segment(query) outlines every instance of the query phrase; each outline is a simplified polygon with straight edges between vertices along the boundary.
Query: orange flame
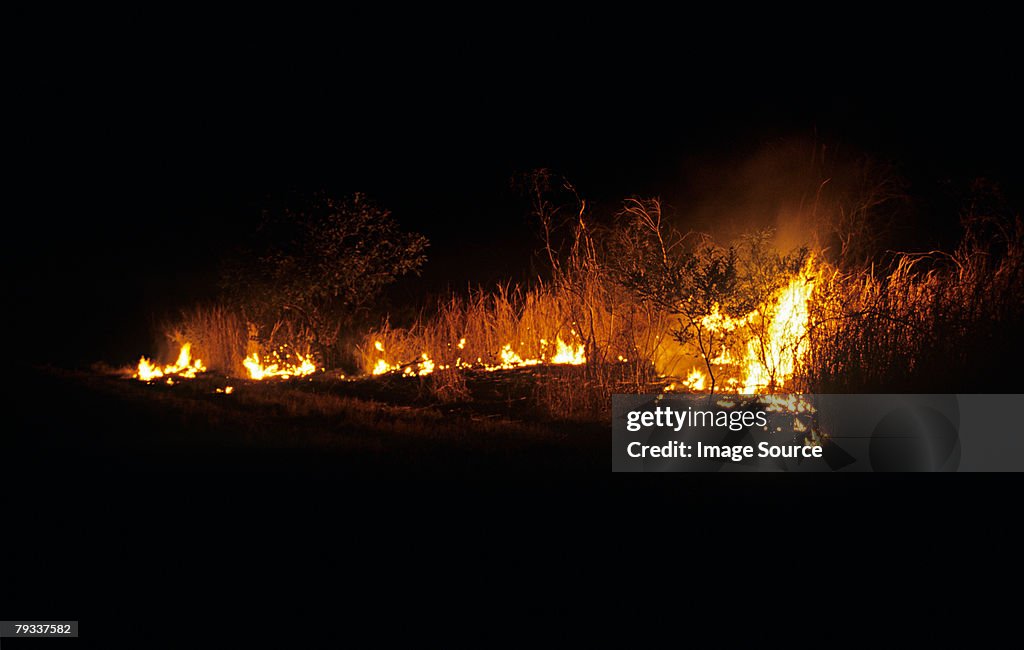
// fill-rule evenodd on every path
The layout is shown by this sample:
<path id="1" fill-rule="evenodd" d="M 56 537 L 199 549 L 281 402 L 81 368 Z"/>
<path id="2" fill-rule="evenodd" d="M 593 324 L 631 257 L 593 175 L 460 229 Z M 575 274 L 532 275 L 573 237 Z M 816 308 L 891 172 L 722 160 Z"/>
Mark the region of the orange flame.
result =
<path id="1" fill-rule="evenodd" d="M 207 370 L 199 359 L 191 360 L 191 343 L 185 342 L 181 348 L 177 360 L 172 364 L 160 367 L 144 356 L 140 358 L 134 378 L 147 382 L 167 376 L 169 384 L 174 385 L 170 377 L 193 378 L 199 373 Z"/>
<path id="2" fill-rule="evenodd" d="M 254 352 L 242 362 L 249 373 L 251 379 L 260 380 L 275 377 L 285 379 L 311 375 L 317 371 L 312 354 L 306 355 L 295 353 L 296 362 L 290 361 L 281 357 L 278 352 L 272 353 L 273 361 L 268 360 L 265 362 L 261 361 L 258 354 Z"/>
<path id="3" fill-rule="evenodd" d="M 717 304 L 701 320 L 702 327 L 709 333 L 735 336 L 740 343 L 739 348 L 731 351 L 724 343 L 707 362 L 716 379 L 716 391 L 720 388 L 742 394 L 764 393 L 780 389 L 790 384 L 807 350 L 810 313 L 810 301 L 814 290 L 813 259 L 809 259 L 802 270 L 795 275 L 761 307 L 739 318 L 722 312 Z M 710 390 L 711 384 L 705 368 L 698 367 L 692 369 L 679 385 L 691 391 L 700 392 Z"/>
<path id="4" fill-rule="evenodd" d="M 798 362 L 806 354 L 809 316 L 809 301 L 815 284 L 809 274 L 810 266 L 809 261 L 804 269 L 788 283 L 776 297 L 772 318 L 766 329 L 764 340 L 759 337 L 752 337 L 747 343 L 746 374 L 741 392 L 747 394 L 782 388 L 794 375 Z"/>
<path id="5" fill-rule="evenodd" d="M 537 358 L 523 358 L 513 347 L 512 343 L 505 343 L 497 353 L 499 364 L 489 364 L 479 357 L 475 363 L 467 362 L 460 357 L 451 365 L 461 369 L 477 369 L 490 372 L 545 364 L 562 365 L 581 365 L 586 363 L 585 348 L 582 343 L 576 344 L 566 343 L 560 336 L 555 339 L 555 349 L 550 357 L 546 354 L 550 343 L 545 339 L 540 339 L 541 356 Z M 386 356 L 385 346 L 382 341 L 376 340 L 373 345 L 374 349 L 383 355 L 375 361 L 371 371 L 372 375 L 381 375 L 394 372 L 399 372 L 406 376 L 425 376 L 433 373 L 435 369 L 446 370 L 449 365 L 436 365 L 427 352 L 423 352 L 417 360 L 409 363 L 389 362 Z M 455 347 L 461 350 L 466 347 L 466 337 L 461 337 Z"/>

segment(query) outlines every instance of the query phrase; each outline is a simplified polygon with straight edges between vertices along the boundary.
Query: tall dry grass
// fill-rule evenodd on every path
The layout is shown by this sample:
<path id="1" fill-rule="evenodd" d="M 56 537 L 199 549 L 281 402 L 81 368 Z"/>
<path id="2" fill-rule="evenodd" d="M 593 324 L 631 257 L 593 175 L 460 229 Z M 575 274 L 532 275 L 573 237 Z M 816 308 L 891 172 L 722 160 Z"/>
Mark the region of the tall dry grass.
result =
<path id="1" fill-rule="evenodd" d="M 425 355 L 446 373 L 431 380 L 432 391 L 442 400 L 465 395 L 464 367 L 500 367 L 505 352 L 524 360 L 552 359 L 558 349 L 558 342 L 583 349 L 587 364 L 566 367 L 560 372 L 542 374 L 535 389 L 535 401 L 553 415 L 563 417 L 604 416 L 610 411 L 611 394 L 648 389 L 659 374 L 671 374 L 693 365 L 693 355 L 668 336 L 668 315 L 639 301 L 612 279 L 594 242 L 581 219 L 570 253 L 555 263 L 550 280 L 537 279 L 530 287 L 502 283 L 490 291 L 480 288 L 443 300 L 406 328 L 393 328 L 388 322 L 368 332 L 356 351 L 360 367 L 369 374 L 383 359 L 390 367 L 415 367 Z"/>
<path id="2" fill-rule="evenodd" d="M 1013 358 L 1019 358 L 1021 326 L 1024 321 L 1024 302 L 1020 296 L 1024 282 L 1024 227 L 1019 217 L 1011 222 L 977 218 L 967 222 L 963 241 L 953 253 L 896 254 L 883 270 L 874 265 L 845 273 L 822 264 L 811 306 L 812 315 L 808 351 L 800 370 L 803 388 L 818 392 L 929 392 L 933 391 L 988 392 L 1007 390 L 1006 380 L 1015 373 Z"/>
<path id="3" fill-rule="evenodd" d="M 254 350 L 254 343 L 250 339 L 247 325 L 238 313 L 222 305 L 196 306 L 182 313 L 178 319 L 165 325 L 162 329 L 168 341 L 178 348 L 186 342 L 191 344 L 193 358 L 199 358 L 209 370 L 232 376 L 248 376 L 242 362 L 246 356 Z"/>
<path id="4" fill-rule="evenodd" d="M 684 378 L 691 369 L 703 367 L 702 352 L 692 344 L 683 345 L 671 336 L 679 318 L 627 289 L 616 274 L 616 241 L 640 242 L 622 221 L 602 230 L 585 222 L 583 205 L 570 221 L 568 243 L 557 250 L 548 239 L 549 274 L 527 285 L 502 284 L 490 289 L 476 288 L 426 307 L 412 324 L 394 328 L 388 321 L 368 331 L 342 333 L 354 341 L 354 364 L 364 373 L 372 373 L 382 359 L 390 367 L 418 369 L 425 356 L 434 364 L 434 372 L 422 378 L 424 390 L 434 399 L 449 402 L 471 400 L 466 367 L 500 367 L 504 350 L 522 359 L 551 359 L 559 341 L 583 348 L 587 363 L 534 374 L 533 401 L 550 415 L 561 418 L 606 418 L 613 393 L 658 391 L 665 378 Z M 791 347 L 805 351 L 786 387 L 815 392 L 988 392 L 1006 390 L 1006 373 L 1016 371 L 1024 312 L 1024 226 L 1019 219 L 972 218 L 966 221 L 963 240 L 953 252 L 901 253 L 875 257 L 874 263 L 842 254 L 829 264 L 826 251 L 815 251 L 814 285 L 806 340 Z M 215 304 L 191 310 L 164 330 L 170 341 L 192 343 L 194 353 L 213 371 L 245 376 L 242 360 L 257 349 L 256 337 L 239 313 Z M 297 344 L 292 333 L 281 331 L 278 342 Z M 650 232 L 661 233 L 660 208 L 657 219 Z"/>
<path id="5" fill-rule="evenodd" d="M 967 221 L 962 243 L 952 253 L 892 254 L 886 263 L 868 263 L 842 270 L 827 262 L 823 250 L 815 253 L 814 282 L 806 340 L 792 343 L 793 350 L 805 350 L 786 386 L 813 392 L 876 392 L 991 391 L 1005 389 L 1007 354 L 1018 356 L 1020 329 L 1024 316 L 1020 290 L 1024 283 L 1024 229 L 1019 218 L 1012 222 L 981 219 Z M 604 417 L 608 411 L 611 393 L 653 391 L 659 377 L 684 378 L 690 369 L 701 366 L 700 351 L 672 340 L 673 316 L 638 299 L 615 281 L 599 248 L 593 247 L 561 264 L 549 281 L 537 281 L 530 287 L 504 285 L 449 298 L 405 328 L 384 327 L 368 332 L 359 349 L 361 367 L 369 373 L 380 358 L 399 364 L 414 364 L 425 354 L 437 364 L 453 368 L 443 377 L 437 376 L 435 396 L 445 399 L 467 396 L 458 363 L 497 366 L 506 345 L 522 359 L 550 357 L 556 339 L 585 347 L 587 364 L 553 373 L 538 373 L 534 394 L 537 404 L 558 417 Z M 384 353 L 375 350 L 375 341 L 383 343 Z"/>
<path id="6" fill-rule="evenodd" d="M 557 414 L 604 413 L 610 408 L 610 395 L 615 392 L 634 392 L 648 386 L 656 378 L 655 359 L 668 368 L 688 362 L 679 345 L 663 334 L 667 327 L 660 316 L 607 284 L 583 280 L 573 287 L 564 282 L 538 282 L 531 288 L 499 286 L 492 291 L 476 289 L 463 296 L 452 296 L 424 314 L 409 327 L 396 328 L 387 323 L 368 332 L 356 351 L 363 371 L 370 374 L 382 358 L 391 366 L 416 368 L 425 353 L 437 368 L 428 379 L 436 396 L 446 400 L 465 395 L 464 366 L 491 367 L 502 365 L 502 351 L 509 350 L 523 360 L 550 359 L 557 352 L 557 341 L 583 348 L 587 363 L 583 366 L 567 366 L 559 373 L 546 373 L 536 392 L 537 401 Z"/>

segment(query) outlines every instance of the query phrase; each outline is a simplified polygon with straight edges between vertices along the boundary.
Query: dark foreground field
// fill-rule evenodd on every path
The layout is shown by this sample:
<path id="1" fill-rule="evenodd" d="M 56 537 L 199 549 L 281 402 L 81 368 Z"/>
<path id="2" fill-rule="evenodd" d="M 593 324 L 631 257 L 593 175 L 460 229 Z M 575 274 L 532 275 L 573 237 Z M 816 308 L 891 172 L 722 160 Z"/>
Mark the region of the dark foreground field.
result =
<path id="1" fill-rule="evenodd" d="M 206 378 L 190 382 L 152 385 L 91 371 L 36 368 L 18 375 L 13 424 L 5 427 L 0 464 L 0 502 L 13 521 L 3 547 L 6 563 L 0 604 L 13 616 L 81 619 L 92 639 L 161 639 L 169 622 L 182 621 L 173 636 L 195 638 L 186 621 L 193 612 L 240 612 L 229 624 L 265 625 L 286 619 L 318 626 L 355 611 L 435 607 L 491 609 L 494 597 L 517 600 L 517 611 L 556 611 L 573 604 L 577 589 L 598 597 L 593 587 L 604 578 L 595 557 L 608 549 L 603 537 L 608 507 L 609 427 L 605 424 L 558 423 L 530 417 L 522 399 L 485 376 L 474 387 L 482 399 L 469 407 L 428 404 L 417 379 L 390 378 L 352 382 L 334 380 L 254 382 Z M 215 390 L 232 384 L 230 395 Z"/>
<path id="2" fill-rule="evenodd" d="M 610 472 L 608 425 L 540 421 L 504 379 L 483 376 L 473 387 L 482 397 L 476 405 L 457 407 L 424 404 L 416 380 L 320 381 L 263 384 L 233 381 L 232 395 L 214 392 L 230 382 L 208 379 L 171 386 L 146 384 L 93 372 L 38 369 L 19 376 L 14 425 L 5 428 L 0 467 L 4 565 L 0 604 L 9 618 L 81 620 L 90 640 L 187 640 L 176 647 L 194 647 L 197 638 L 237 633 L 236 626 L 293 637 L 297 625 L 343 634 L 365 615 L 383 617 L 400 628 L 408 613 L 431 612 L 439 624 L 512 617 L 581 615 L 592 624 L 595 616 L 646 611 L 652 600 L 645 586 L 679 585 L 679 592 L 737 609 L 736 590 L 764 584 L 843 585 L 882 574 L 878 558 L 898 564 L 900 581 L 943 582 L 969 560 L 974 575 L 987 575 L 986 559 L 1003 557 L 963 549 L 949 536 L 967 533 L 988 540 L 1006 538 L 1020 482 L 1011 476 L 745 475 L 730 474 L 616 475 Z M 870 584 L 887 584 L 887 578 L 868 578 Z"/>
<path id="3" fill-rule="evenodd" d="M 536 415 L 516 388 L 529 378 L 492 372 L 475 382 L 475 402 L 451 405 L 431 403 L 418 378 L 384 377 L 350 381 L 326 378 L 255 381 L 203 376 L 169 385 L 160 381 L 148 384 L 101 372 L 36 368 L 22 384 L 27 396 L 45 407 L 21 410 L 21 423 L 10 433 L 24 464 L 54 469 L 59 467 L 138 472 L 248 471 L 293 472 L 330 478 L 363 477 L 507 477 L 608 472 L 609 423 L 556 421 Z"/>

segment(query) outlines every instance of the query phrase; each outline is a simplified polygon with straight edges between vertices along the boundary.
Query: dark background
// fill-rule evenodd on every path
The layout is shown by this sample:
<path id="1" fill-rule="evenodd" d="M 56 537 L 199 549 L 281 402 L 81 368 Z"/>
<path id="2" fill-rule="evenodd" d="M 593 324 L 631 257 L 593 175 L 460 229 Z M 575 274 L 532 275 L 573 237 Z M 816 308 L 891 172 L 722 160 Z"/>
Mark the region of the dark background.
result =
<path id="1" fill-rule="evenodd" d="M 632 40 L 586 32 L 577 42 L 557 32 L 540 38 L 454 34 L 395 29 L 321 42 L 325 49 L 264 47 L 264 41 L 181 41 L 170 36 L 90 41 L 75 49 L 37 49 L 17 98 L 27 117 L 10 133 L 19 150 L 17 190 L 27 199 L 12 217 L 28 233 L 9 239 L 15 320 L 32 342 L 30 360 L 82 364 L 98 360 L 123 364 L 155 349 L 155 322 L 194 302 L 214 296 L 220 260 L 251 231 L 261 208 L 288 191 L 365 192 L 433 242 L 422 278 L 405 280 L 392 291 L 392 304 L 422 302 L 423 294 L 526 276 L 536 243 L 523 200 L 508 185 L 513 175 L 546 166 L 568 177 L 599 211 L 610 212 L 628 195 L 658 195 L 684 220 L 696 204 L 737 190 L 714 183 L 764 150 L 791 140 L 823 144 L 846 155 L 863 153 L 894 166 L 918 204 L 910 225 L 921 248 L 954 243 L 960 200 L 970 180 L 981 175 L 999 182 L 1019 206 L 1021 125 L 1012 96 L 1018 83 L 1009 41 L 997 36 L 967 41 L 896 32 L 868 47 L 735 34 L 725 41 Z"/>
<path id="2" fill-rule="evenodd" d="M 816 138 L 894 162 L 924 203 L 944 206 L 916 224 L 927 243 L 956 236 L 956 209 L 946 189 L 982 174 L 1002 182 L 1012 200 L 1020 200 L 1022 126 L 1012 97 L 1020 84 L 1015 38 L 999 15 L 923 16 L 895 25 L 891 13 L 862 15 L 783 31 L 753 15 L 741 30 L 735 17 L 618 17 L 602 30 L 586 14 L 553 24 L 549 11 L 510 6 L 497 15 L 345 17 L 256 29 L 239 15 L 213 26 L 204 15 L 37 17 L 14 58 L 9 100 L 17 109 L 6 134 L 16 158 L 6 260 L 18 359 L 65 364 L 126 363 L 152 350 L 152 321 L 168 311 L 209 295 L 221 255 L 251 226 L 266 196 L 292 190 L 366 191 L 433 242 L 423 279 L 398 289 L 408 296 L 522 275 L 534 244 L 520 204 L 507 188 L 511 174 L 544 165 L 566 174 L 591 199 L 607 207 L 630 194 L 660 194 L 681 208 L 699 191 L 685 180 L 704 165 L 727 166 L 782 138 Z M 158 639 L 171 611 L 188 620 L 227 610 L 289 636 L 303 617 L 353 624 L 366 612 L 394 623 L 407 613 L 437 612 L 435 626 L 472 611 L 490 618 L 581 615 L 593 626 L 594 616 L 658 606 L 648 588 L 670 577 L 691 609 L 706 600 L 726 611 L 749 611 L 748 590 L 783 587 L 797 583 L 827 590 L 866 580 L 877 594 L 845 626 L 910 601 L 886 602 L 891 579 L 929 589 L 953 577 L 1003 570 L 999 556 L 960 545 L 961 538 L 984 539 L 985 547 L 1020 547 L 1006 533 L 1019 483 L 1014 477 L 768 478 L 590 476 L 496 482 L 315 481 L 300 476 L 107 474 L 84 466 L 70 480 L 4 488 L 5 506 L 30 518 L 5 532 L 5 616 L 80 618 L 95 642 L 136 634 Z M 26 423 L 53 407 L 43 395 L 27 394 L 13 404 Z M 786 605 L 798 616 L 842 606 L 806 595 Z M 780 562 L 770 566 L 755 558 L 766 547 Z M 824 562 L 799 571 L 809 557 Z"/>

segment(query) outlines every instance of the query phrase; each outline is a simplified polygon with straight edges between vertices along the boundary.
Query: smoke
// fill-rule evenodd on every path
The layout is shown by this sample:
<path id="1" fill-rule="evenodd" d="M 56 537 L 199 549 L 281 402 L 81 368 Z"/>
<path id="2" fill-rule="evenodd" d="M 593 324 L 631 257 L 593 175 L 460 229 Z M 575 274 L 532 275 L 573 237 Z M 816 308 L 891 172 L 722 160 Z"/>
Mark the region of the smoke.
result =
<path id="1" fill-rule="evenodd" d="M 807 245 L 826 249 L 833 258 L 868 255 L 890 243 L 893 223 L 905 216 L 907 205 L 905 188 L 891 167 L 854 150 L 825 144 L 810 138 L 789 138 L 765 144 L 750 152 L 735 154 L 728 158 L 687 160 L 682 167 L 682 182 L 677 193 L 668 197 L 680 229 L 706 232 L 722 243 L 733 242 L 744 233 L 769 228 L 775 231 L 775 244 L 781 251 Z"/>

